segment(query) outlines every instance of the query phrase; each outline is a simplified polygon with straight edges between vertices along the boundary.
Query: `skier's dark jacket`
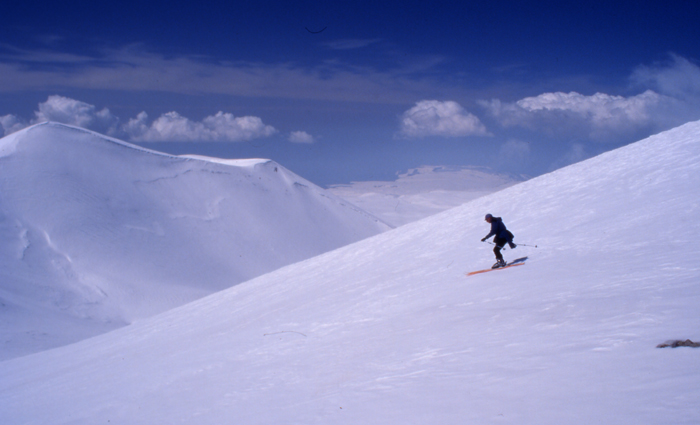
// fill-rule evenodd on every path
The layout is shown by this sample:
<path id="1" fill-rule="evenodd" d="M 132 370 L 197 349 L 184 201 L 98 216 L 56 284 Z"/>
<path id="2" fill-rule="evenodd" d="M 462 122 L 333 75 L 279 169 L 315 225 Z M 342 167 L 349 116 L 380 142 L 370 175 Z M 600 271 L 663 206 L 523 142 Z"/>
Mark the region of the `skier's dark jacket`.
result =
<path id="1" fill-rule="evenodd" d="M 484 239 L 488 238 L 495 235 L 498 238 L 510 242 L 513 238 L 512 232 L 508 231 L 505 225 L 502 221 L 502 217 L 492 217 L 491 222 L 491 231 Z"/>

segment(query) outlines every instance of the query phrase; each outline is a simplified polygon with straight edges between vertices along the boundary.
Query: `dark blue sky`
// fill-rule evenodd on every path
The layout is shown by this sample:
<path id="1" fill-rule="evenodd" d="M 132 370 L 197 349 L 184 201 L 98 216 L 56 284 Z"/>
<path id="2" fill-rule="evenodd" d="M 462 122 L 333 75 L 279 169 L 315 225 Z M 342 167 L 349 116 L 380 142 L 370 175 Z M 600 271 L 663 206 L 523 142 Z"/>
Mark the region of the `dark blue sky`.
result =
<path id="1" fill-rule="evenodd" d="M 421 165 L 487 165 L 499 171 L 536 175 L 700 117 L 700 5 L 694 1 L 536 2 L 148 2 L 69 2 L 27 2 L 5 4 L 0 29 L 0 118 L 5 134 L 44 118 L 79 125 L 170 153 L 196 153 L 226 157 L 267 156 L 319 184 L 391 178 L 396 172 Z"/>

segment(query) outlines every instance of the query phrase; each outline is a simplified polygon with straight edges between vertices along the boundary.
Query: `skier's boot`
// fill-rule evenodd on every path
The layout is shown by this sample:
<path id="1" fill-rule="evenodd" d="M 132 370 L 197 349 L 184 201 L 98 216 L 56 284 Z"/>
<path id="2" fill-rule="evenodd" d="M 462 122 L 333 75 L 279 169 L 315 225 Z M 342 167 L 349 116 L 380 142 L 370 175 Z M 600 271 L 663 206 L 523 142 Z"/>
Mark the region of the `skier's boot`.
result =
<path id="1" fill-rule="evenodd" d="M 492 269 L 494 269 L 498 268 L 503 267 L 507 264 L 505 262 L 503 259 L 499 259 L 492 267 Z"/>

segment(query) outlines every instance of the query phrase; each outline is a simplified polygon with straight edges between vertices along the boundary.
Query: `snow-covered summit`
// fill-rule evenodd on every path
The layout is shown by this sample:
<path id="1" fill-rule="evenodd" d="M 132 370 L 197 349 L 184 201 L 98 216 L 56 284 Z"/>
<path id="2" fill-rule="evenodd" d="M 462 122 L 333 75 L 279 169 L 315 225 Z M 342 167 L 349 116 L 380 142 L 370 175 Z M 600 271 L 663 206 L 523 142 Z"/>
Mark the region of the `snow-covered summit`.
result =
<path id="1" fill-rule="evenodd" d="M 222 160 L 200 157 L 171 156 L 133 145 L 80 128 L 45 122 L 0 139 L 0 300 L 5 321 L 0 326 L 0 359 L 66 343 L 158 313 L 284 266 L 384 231 L 390 228 L 376 218 L 352 206 L 270 160 Z"/>
<path id="2" fill-rule="evenodd" d="M 8 423 L 44 424 L 152 423 L 243 424 L 564 424 L 700 424 L 700 351 L 696 348 L 654 348 L 667 340 L 700 340 L 700 268 L 698 264 L 700 225 L 700 122 L 694 122 L 625 147 L 514 186 L 456 208 L 275 271 L 165 313 L 76 344 L 0 363 L 0 409 Z M 524 266 L 467 277 L 464 272 L 487 267 L 494 261 L 490 245 L 478 241 L 490 230 L 483 219 L 486 212 L 502 216 L 520 244 L 538 244 L 538 249 L 522 245 L 505 252 L 506 259 L 529 256 Z"/>
<path id="3" fill-rule="evenodd" d="M 398 226 L 418 220 L 519 183 L 526 179 L 525 176 L 498 174 L 485 167 L 422 166 L 398 175 L 396 181 L 375 181 L 355 182 L 330 186 L 328 190 L 333 193 L 361 208 L 372 213 L 388 223 Z"/>

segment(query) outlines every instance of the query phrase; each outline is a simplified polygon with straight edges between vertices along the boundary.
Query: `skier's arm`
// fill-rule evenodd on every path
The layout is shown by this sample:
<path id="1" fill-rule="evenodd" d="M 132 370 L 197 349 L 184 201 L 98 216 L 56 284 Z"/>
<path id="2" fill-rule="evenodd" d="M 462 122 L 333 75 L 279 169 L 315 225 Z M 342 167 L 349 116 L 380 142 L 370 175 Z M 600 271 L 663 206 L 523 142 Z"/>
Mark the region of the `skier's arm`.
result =
<path id="1" fill-rule="evenodd" d="M 496 235 L 499 233 L 500 223 L 494 222 L 491 223 L 491 228 L 489 234 L 485 236 L 482 240 L 482 242 L 491 237 L 492 236 Z"/>
<path id="2" fill-rule="evenodd" d="M 495 232 L 492 230 L 488 235 L 481 239 L 482 242 L 487 241 L 485 240 L 492 236 L 495 235 Z"/>

